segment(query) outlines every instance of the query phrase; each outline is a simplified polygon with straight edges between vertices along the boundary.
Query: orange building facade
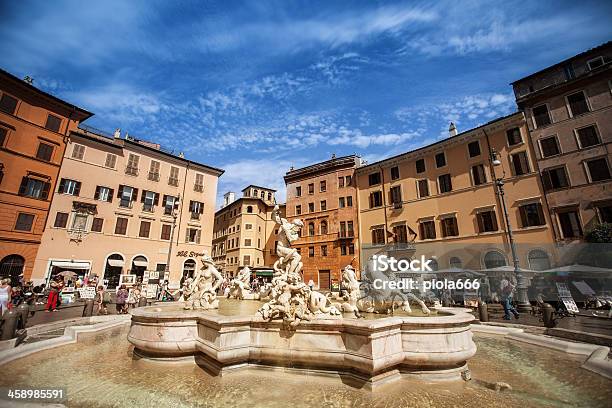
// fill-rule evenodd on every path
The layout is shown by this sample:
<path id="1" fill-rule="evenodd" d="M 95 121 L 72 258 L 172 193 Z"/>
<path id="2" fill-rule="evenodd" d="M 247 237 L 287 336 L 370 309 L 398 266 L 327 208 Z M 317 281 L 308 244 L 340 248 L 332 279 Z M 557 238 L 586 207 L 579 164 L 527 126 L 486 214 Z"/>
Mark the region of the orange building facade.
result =
<path id="1" fill-rule="evenodd" d="M 89 112 L 37 89 L 31 84 L 0 69 L 0 215 L 0 277 L 11 277 L 13 284 L 19 282 L 19 277 L 23 272 L 25 280 L 30 278 L 43 233 L 70 131 L 76 129 L 79 123 L 92 116 Z"/>

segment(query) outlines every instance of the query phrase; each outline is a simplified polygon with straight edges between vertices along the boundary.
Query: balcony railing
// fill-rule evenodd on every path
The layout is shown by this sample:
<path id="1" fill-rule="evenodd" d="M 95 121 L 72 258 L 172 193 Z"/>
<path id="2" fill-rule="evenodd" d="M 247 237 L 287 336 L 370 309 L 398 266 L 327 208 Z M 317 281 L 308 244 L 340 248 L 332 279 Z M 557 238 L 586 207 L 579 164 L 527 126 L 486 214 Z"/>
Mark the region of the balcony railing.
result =
<path id="1" fill-rule="evenodd" d="M 124 208 L 129 208 L 131 209 L 133 205 L 133 203 L 131 200 L 121 199 L 119 202 L 119 207 Z"/>
<path id="2" fill-rule="evenodd" d="M 136 167 L 127 166 L 125 170 L 125 174 L 131 175 L 134 176 L 138 176 L 139 172 L 138 168 Z"/>
<path id="3" fill-rule="evenodd" d="M 154 212 L 154 206 L 153 204 L 149 204 L 145 203 L 144 205 L 143 203 L 143 211 L 148 212 Z"/>
<path id="4" fill-rule="evenodd" d="M 160 179 L 160 175 L 159 173 L 149 172 L 148 175 L 148 180 L 155 181 L 159 181 Z"/>
<path id="5" fill-rule="evenodd" d="M 199 192 L 203 192 L 203 185 L 196 184 L 195 186 L 194 184 L 194 191 Z"/>
<path id="6" fill-rule="evenodd" d="M 191 220 L 200 220 L 201 214 L 193 212 L 191 214 Z"/>
<path id="7" fill-rule="evenodd" d="M 179 185 L 179 181 L 178 178 L 169 178 L 168 180 L 168 184 L 172 186 L 177 186 Z"/>
<path id="8" fill-rule="evenodd" d="M 354 238 L 354 231 L 352 231 L 348 230 L 350 231 L 342 231 L 338 232 L 338 235 L 337 235 L 339 239 L 350 239 Z"/>

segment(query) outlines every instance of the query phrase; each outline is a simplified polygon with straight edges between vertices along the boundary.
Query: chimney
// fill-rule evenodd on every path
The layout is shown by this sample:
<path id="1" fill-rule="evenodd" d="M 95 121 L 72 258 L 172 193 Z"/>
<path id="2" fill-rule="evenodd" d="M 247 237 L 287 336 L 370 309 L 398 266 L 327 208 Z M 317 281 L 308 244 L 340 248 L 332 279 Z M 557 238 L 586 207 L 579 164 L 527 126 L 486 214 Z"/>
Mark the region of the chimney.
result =
<path id="1" fill-rule="evenodd" d="M 452 137 L 457 135 L 457 129 L 454 123 L 455 122 L 450 122 L 449 131 L 449 137 Z"/>
<path id="2" fill-rule="evenodd" d="M 121 129 L 119 128 L 117 128 L 114 133 L 114 138 L 116 139 L 120 139 L 121 137 Z"/>

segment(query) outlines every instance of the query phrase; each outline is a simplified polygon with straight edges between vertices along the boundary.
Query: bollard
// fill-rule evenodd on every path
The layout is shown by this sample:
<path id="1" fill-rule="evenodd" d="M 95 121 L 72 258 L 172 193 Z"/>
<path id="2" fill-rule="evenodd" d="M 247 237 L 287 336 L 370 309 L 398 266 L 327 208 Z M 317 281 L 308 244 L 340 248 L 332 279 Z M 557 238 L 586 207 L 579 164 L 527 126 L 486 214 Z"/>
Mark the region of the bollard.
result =
<path id="1" fill-rule="evenodd" d="M 82 315 L 82 317 L 89 317 L 93 315 L 94 305 L 94 300 L 92 299 L 86 299 Z"/>
<path id="2" fill-rule="evenodd" d="M 2 332 L 0 336 L 0 340 L 9 340 L 16 337 L 16 332 L 18 321 L 20 317 L 19 313 L 11 309 L 5 312 L 2 317 Z"/>
<path id="3" fill-rule="evenodd" d="M 552 328 L 556 326 L 556 320 L 554 317 L 554 308 L 548 303 L 544 303 L 542 307 L 542 319 L 545 327 L 550 328 Z"/>
<path id="4" fill-rule="evenodd" d="M 142 296 L 141 296 L 139 300 L 138 305 L 139 307 L 143 307 L 147 306 L 147 301 L 146 297 Z"/>
<path id="5" fill-rule="evenodd" d="M 487 303 L 480 301 L 478 302 L 478 306 L 479 320 L 482 322 L 488 322 L 489 320 Z"/>
<path id="6" fill-rule="evenodd" d="M 28 304 L 24 303 L 21 303 L 16 309 L 16 313 L 20 314 L 20 318 L 18 326 L 18 329 L 25 329 L 29 315 L 29 308 Z"/>

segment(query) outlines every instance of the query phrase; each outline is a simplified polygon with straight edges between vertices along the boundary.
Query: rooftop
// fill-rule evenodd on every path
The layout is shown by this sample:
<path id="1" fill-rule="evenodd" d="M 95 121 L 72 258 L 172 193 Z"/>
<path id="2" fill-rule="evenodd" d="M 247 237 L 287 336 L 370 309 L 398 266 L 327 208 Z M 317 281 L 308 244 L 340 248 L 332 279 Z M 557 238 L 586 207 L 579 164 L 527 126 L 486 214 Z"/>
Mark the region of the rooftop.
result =
<path id="1" fill-rule="evenodd" d="M 310 165 L 302 168 L 289 170 L 284 177 L 285 182 L 305 176 L 315 174 L 319 172 L 341 167 L 357 167 L 360 163 L 360 156 L 352 155 L 337 157 L 334 155 L 331 159 Z"/>
<path id="2" fill-rule="evenodd" d="M 256 188 L 262 190 L 274 192 L 277 190 L 269 188 L 251 184 L 252 185 L 249 185 L 240 191 L 242 191 L 243 192 L 248 189 L 251 188 Z"/>

